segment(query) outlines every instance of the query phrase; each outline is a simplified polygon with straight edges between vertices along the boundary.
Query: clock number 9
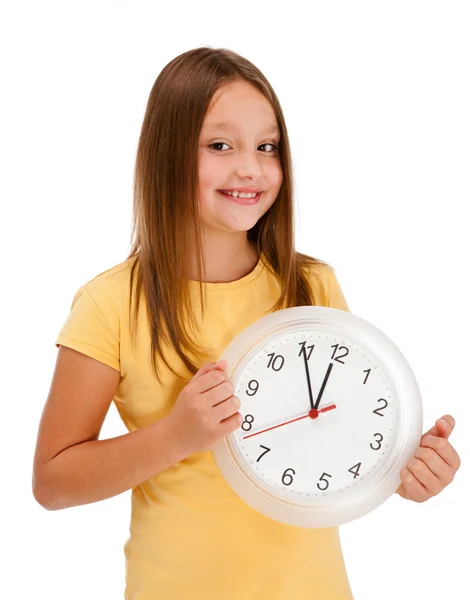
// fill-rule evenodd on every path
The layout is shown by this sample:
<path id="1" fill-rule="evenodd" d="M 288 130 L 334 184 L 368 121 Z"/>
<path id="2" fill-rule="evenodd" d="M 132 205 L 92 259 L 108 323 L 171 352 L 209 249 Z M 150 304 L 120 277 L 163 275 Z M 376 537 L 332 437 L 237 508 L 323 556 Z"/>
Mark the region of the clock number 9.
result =
<path id="1" fill-rule="evenodd" d="M 319 481 L 323 481 L 326 484 L 325 487 L 321 487 L 317 482 L 317 488 L 323 491 L 327 489 L 329 486 L 329 481 L 326 479 L 324 479 L 325 476 L 330 477 L 332 477 L 333 476 L 327 473 L 325 471 L 319 479 Z"/>
<path id="2" fill-rule="evenodd" d="M 251 393 L 247 390 L 246 389 L 246 394 L 249 396 L 254 396 L 256 392 L 257 392 L 259 387 L 259 383 L 258 381 L 253 379 L 254 380 L 250 380 L 248 384 L 248 389 L 253 393 Z M 252 384 L 255 384 L 255 386 L 253 389 Z"/>

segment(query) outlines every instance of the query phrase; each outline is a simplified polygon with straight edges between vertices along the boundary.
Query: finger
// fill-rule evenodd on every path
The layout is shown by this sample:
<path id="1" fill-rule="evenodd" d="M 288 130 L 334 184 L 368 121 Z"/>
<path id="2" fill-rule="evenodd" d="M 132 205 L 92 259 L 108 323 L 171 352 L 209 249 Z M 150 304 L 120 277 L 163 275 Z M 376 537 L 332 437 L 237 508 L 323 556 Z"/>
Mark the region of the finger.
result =
<path id="1" fill-rule="evenodd" d="M 455 471 L 460 467 L 460 457 L 448 440 L 440 437 L 432 436 L 427 436 L 422 439 L 420 447 L 431 448 Z"/>
<path id="2" fill-rule="evenodd" d="M 437 478 L 422 460 L 418 458 L 412 458 L 407 462 L 406 466 L 420 484 L 426 490 L 428 498 L 437 494 L 446 486 L 438 477 Z"/>
<path id="3" fill-rule="evenodd" d="M 444 438 L 448 439 L 455 426 L 455 420 L 450 415 L 446 415 L 440 419 L 436 423 L 437 428 L 438 426 L 439 435 Z"/>
<path id="4" fill-rule="evenodd" d="M 427 447 L 419 447 L 415 453 L 415 457 L 425 463 L 428 468 L 439 481 L 443 487 L 447 486 L 453 479 L 454 475 L 454 471 L 437 453 L 434 449 Z"/>
<path id="5" fill-rule="evenodd" d="M 224 361 L 220 361 L 216 363 L 212 362 L 204 363 L 201 367 L 196 373 L 193 377 L 193 380 L 200 378 L 201 376 L 214 369 L 215 368 L 219 368 L 217 369 L 224 370 L 226 367 L 227 362 L 225 359 Z M 222 364 L 225 363 L 225 365 Z"/>
<path id="6" fill-rule="evenodd" d="M 455 426 L 455 419 L 450 415 L 444 415 L 441 419 L 437 420 L 433 426 L 429 430 L 422 434 L 422 437 L 429 435 L 439 436 L 447 438 L 453 430 Z"/>
<path id="7" fill-rule="evenodd" d="M 429 498 L 429 494 L 425 487 L 421 484 L 412 472 L 405 466 L 400 473 L 402 484 L 408 498 L 416 502 L 424 502 Z"/>

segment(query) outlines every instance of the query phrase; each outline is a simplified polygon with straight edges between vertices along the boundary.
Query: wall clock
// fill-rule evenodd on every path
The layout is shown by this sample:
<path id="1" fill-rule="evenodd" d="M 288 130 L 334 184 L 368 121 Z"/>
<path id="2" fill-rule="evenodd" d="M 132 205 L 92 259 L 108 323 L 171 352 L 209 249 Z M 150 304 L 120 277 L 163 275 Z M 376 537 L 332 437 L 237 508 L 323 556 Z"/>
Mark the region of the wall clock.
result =
<path id="1" fill-rule="evenodd" d="M 264 316 L 239 333 L 228 345 L 219 358 L 228 360 L 227 374 L 241 403 L 239 411 L 244 418 L 241 427 L 222 440 L 212 451 L 215 462 L 230 486 L 248 505 L 269 517 L 284 523 L 302 527 L 325 527 L 336 526 L 358 518 L 375 509 L 396 491 L 400 484 L 399 473 L 419 445 L 422 433 L 422 404 L 419 388 L 412 370 L 398 347 L 378 328 L 358 316 L 342 310 L 320 306 L 303 306 L 284 309 Z"/>

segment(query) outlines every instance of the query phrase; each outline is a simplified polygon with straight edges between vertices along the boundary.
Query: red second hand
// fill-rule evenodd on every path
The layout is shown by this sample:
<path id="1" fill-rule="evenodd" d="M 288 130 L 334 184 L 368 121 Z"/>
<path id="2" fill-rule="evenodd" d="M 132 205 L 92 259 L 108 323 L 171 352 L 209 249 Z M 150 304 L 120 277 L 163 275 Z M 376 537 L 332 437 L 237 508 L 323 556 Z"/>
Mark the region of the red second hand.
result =
<path id="1" fill-rule="evenodd" d="M 334 404 L 327 407 L 320 409 L 321 410 L 312 409 L 305 415 L 294 419 L 263 430 L 243 437 L 245 439 L 255 436 L 270 430 L 304 419 L 308 417 L 315 419 L 319 416 L 320 413 L 329 411 L 336 408 Z"/>

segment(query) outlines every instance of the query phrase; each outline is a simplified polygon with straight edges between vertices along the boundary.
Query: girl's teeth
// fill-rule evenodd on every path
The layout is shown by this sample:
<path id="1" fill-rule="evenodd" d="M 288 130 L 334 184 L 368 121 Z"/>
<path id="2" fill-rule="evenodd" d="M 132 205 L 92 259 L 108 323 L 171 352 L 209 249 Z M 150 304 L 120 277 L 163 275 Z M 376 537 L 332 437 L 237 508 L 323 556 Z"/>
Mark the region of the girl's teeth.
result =
<path id="1" fill-rule="evenodd" d="M 232 196 L 237 197 L 243 198 L 254 197 L 256 196 L 256 193 L 250 194 L 244 193 L 240 193 L 236 191 L 232 192 L 225 191 L 221 190 L 225 193 Z"/>

